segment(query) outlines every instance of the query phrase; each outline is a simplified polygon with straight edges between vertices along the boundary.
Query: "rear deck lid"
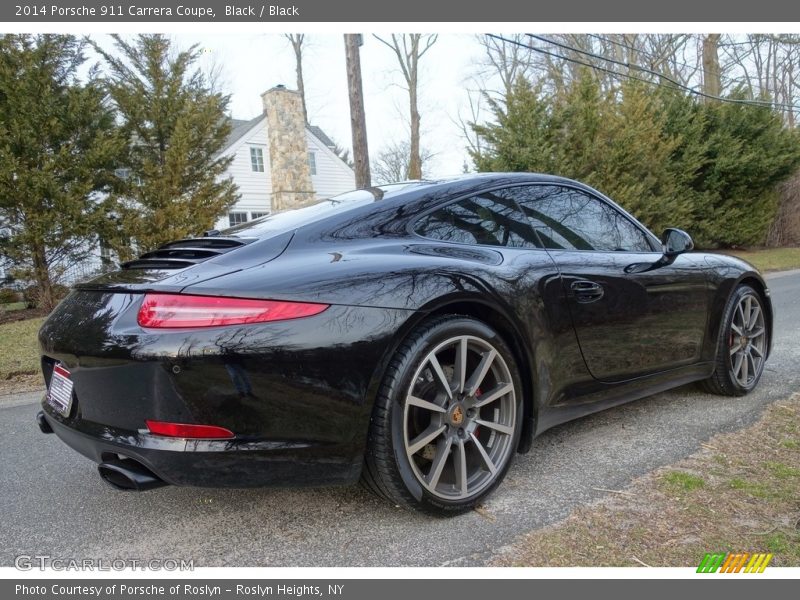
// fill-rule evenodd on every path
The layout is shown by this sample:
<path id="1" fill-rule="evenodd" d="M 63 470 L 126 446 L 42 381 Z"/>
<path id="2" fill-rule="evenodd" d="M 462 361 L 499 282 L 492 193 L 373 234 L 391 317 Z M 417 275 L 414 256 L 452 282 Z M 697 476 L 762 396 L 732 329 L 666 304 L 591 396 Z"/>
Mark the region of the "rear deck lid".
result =
<path id="1" fill-rule="evenodd" d="M 76 285 L 76 289 L 106 291 L 127 291 L 142 292 L 152 290 L 168 292 L 178 292 L 188 286 L 269 262 L 282 254 L 294 235 L 294 231 L 284 231 L 261 237 L 241 237 L 234 235 L 189 238 L 168 243 L 131 261 L 121 264 L 119 270 L 102 275 L 87 282 Z"/>

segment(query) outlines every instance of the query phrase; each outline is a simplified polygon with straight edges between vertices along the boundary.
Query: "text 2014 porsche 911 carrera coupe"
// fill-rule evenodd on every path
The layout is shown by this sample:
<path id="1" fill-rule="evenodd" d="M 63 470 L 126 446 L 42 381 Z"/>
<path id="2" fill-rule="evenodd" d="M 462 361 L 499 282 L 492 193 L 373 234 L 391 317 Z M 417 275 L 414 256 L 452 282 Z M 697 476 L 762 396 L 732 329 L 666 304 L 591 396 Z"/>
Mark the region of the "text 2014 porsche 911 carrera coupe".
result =
<path id="1" fill-rule="evenodd" d="M 500 483 L 516 452 L 527 452 L 535 436 L 559 423 L 689 382 L 702 381 L 708 391 L 729 396 L 744 395 L 757 385 L 770 350 L 772 311 L 767 284 L 751 265 L 732 257 L 695 252 L 688 234 L 669 228 L 660 240 L 612 201 L 575 180 L 532 174 L 483 174 L 441 181 L 409 182 L 360 190 L 201 237 L 171 242 L 73 290 L 45 322 L 39 335 L 47 393 L 37 416 L 39 426 L 98 463 L 101 477 L 118 488 L 144 490 L 162 485 L 229 486 L 349 484 L 358 480 L 393 502 L 437 513 L 456 513 L 473 507 Z"/>

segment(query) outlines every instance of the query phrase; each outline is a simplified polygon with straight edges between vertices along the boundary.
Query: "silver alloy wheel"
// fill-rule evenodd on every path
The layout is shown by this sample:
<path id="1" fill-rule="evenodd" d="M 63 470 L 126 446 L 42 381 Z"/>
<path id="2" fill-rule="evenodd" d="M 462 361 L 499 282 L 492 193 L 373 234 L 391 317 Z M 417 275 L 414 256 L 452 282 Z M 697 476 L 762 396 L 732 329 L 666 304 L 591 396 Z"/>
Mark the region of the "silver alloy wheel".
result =
<path id="1" fill-rule="evenodd" d="M 517 414 L 515 388 L 508 365 L 496 348 L 483 339 L 468 334 L 445 340 L 428 353 L 415 373 L 405 399 L 403 426 L 404 449 L 418 482 L 432 494 L 445 500 L 462 500 L 479 493 L 493 483 L 512 453 Z"/>
<path id="2" fill-rule="evenodd" d="M 767 341 L 764 316 L 759 299 L 753 294 L 748 294 L 740 300 L 735 309 L 731 322 L 729 336 L 730 367 L 732 376 L 742 387 L 747 388 L 753 385 L 760 375 L 763 368 Z"/>

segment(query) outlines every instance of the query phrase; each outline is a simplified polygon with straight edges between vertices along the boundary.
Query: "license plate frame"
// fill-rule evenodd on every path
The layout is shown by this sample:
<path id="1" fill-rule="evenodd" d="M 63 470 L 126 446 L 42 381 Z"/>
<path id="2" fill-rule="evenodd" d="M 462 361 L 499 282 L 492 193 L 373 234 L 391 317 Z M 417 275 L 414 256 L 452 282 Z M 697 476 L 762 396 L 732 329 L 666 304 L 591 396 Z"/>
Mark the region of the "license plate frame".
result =
<path id="1" fill-rule="evenodd" d="M 49 405 L 60 415 L 67 417 L 71 410 L 74 396 L 73 391 L 74 383 L 71 378 L 71 374 L 68 369 L 58 362 L 54 367 L 47 393 L 47 400 Z"/>

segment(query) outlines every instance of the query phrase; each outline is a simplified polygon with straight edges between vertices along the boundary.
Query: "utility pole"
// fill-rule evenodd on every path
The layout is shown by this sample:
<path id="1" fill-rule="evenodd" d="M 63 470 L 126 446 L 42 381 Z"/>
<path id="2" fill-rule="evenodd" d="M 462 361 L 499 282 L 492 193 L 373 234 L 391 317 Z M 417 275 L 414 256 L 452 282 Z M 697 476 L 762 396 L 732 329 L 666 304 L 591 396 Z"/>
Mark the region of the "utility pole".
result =
<path id="1" fill-rule="evenodd" d="M 363 42 L 361 34 L 344 34 L 345 49 L 351 119 L 353 154 L 356 184 L 357 189 L 371 187 L 371 181 L 362 85 L 359 48 Z"/>
<path id="2" fill-rule="evenodd" d="M 702 47 L 703 83 L 703 92 L 711 96 L 719 97 L 721 92 L 721 78 L 718 51 L 721 34 L 708 34 L 703 38 Z"/>

